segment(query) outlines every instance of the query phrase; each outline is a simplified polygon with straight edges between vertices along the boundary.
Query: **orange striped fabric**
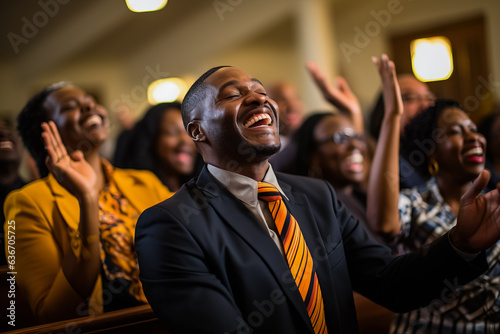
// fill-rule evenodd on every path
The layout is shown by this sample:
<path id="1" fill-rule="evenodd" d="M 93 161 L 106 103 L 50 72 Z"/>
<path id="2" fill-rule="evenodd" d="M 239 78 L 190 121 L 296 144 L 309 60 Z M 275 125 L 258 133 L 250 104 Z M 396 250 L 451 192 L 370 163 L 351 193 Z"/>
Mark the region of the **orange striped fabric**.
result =
<path id="1" fill-rule="evenodd" d="M 318 279 L 313 267 L 313 260 L 299 226 L 296 220 L 288 211 L 277 188 L 270 184 L 263 182 L 258 182 L 258 198 L 267 202 L 281 239 L 289 267 L 307 309 L 315 333 L 327 333 L 322 294 Z"/>

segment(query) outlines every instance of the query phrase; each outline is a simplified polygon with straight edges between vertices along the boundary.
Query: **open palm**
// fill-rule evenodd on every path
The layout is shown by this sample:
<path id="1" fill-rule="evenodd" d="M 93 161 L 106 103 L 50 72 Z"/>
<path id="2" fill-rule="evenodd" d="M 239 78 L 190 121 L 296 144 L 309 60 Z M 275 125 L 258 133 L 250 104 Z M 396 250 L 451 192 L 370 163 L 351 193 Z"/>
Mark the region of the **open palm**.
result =
<path id="1" fill-rule="evenodd" d="M 78 151 L 72 152 L 70 156 L 60 137 L 58 129 L 53 121 L 42 124 L 42 135 L 47 151 L 47 158 L 46 163 L 49 170 L 54 176 L 60 184 L 79 199 L 85 195 L 95 191 L 97 182 L 97 177 L 96 173 L 90 164 L 85 160 L 82 152 Z"/>

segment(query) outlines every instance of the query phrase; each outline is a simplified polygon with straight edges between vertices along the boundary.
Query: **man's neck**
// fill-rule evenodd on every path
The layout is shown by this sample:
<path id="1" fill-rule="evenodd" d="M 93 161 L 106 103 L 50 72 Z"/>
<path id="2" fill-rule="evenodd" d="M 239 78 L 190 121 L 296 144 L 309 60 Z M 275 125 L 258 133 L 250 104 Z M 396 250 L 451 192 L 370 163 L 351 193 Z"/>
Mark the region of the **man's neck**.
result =
<path id="1" fill-rule="evenodd" d="M 269 165 L 268 160 L 266 159 L 257 163 L 247 164 L 239 164 L 234 161 L 223 164 L 211 162 L 206 162 L 213 165 L 219 168 L 240 174 L 253 179 L 259 182 L 263 180 L 268 169 Z"/>

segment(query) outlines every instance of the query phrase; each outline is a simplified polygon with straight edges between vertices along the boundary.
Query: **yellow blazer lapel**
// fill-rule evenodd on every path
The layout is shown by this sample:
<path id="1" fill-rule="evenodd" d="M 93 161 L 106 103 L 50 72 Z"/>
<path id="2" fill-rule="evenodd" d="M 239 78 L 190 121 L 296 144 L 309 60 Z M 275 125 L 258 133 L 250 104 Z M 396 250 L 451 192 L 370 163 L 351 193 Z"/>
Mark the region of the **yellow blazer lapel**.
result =
<path id="1" fill-rule="evenodd" d="M 156 194 L 153 195 L 151 190 L 146 186 L 145 186 L 143 181 L 132 174 L 119 169 L 114 169 L 113 180 L 117 188 L 120 192 L 128 201 L 130 205 L 131 205 L 141 213 L 145 209 L 151 205 L 151 195 L 156 196 Z"/>
<path id="2" fill-rule="evenodd" d="M 48 183 L 51 190 L 54 195 L 57 207 L 67 225 L 74 230 L 78 230 L 80 212 L 78 200 L 62 186 L 58 182 L 53 175 L 49 173 L 48 178 Z"/>

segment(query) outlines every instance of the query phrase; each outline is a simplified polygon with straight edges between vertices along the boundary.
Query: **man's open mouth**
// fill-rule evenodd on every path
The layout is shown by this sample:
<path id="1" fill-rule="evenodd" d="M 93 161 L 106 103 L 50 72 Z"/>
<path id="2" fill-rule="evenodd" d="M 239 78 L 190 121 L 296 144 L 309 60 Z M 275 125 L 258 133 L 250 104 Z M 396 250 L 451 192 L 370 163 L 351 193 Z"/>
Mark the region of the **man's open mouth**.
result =
<path id="1" fill-rule="evenodd" d="M 244 123 L 244 127 L 247 128 L 252 128 L 260 126 L 269 126 L 273 123 L 272 122 L 271 116 L 265 113 L 259 113 L 253 115 Z"/>

